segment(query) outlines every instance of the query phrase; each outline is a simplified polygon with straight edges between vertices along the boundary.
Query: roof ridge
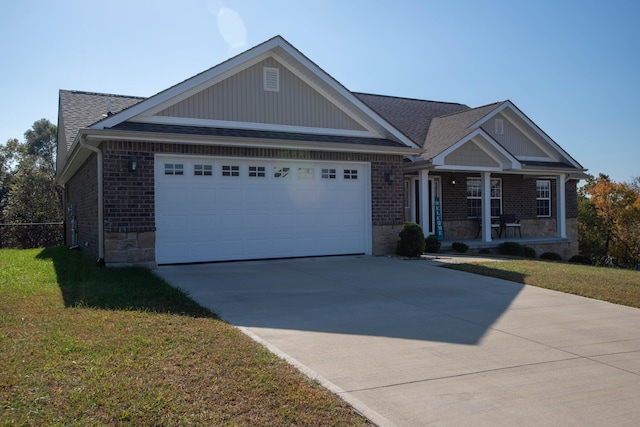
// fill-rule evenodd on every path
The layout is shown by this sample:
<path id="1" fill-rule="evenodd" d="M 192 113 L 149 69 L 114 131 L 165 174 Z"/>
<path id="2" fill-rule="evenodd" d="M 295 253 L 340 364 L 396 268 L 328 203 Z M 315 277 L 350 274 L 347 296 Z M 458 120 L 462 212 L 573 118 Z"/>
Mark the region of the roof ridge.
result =
<path id="1" fill-rule="evenodd" d="M 147 99 L 147 97 L 136 96 L 130 95 L 115 94 L 95 92 L 88 91 L 74 90 L 70 90 L 60 89 L 61 94 L 63 92 L 67 93 L 84 95 L 97 96 L 116 97 L 120 98 L 143 99 Z"/>
<path id="2" fill-rule="evenodd" d="M 429 102 L 442 104 L 446 104 L 466 106 L 465 104 L 455 102 L 430 100 L 415 98 L 405 97 L 401 96 L 389 95 L 376 94 L 360 92 L 351 92 L 355 95 L 361 95 L 381 97 L 388 98 L 402 99 L 404 100 L 424 102 Z"/>
<path id="3" fill-rule="evenodd" d="M 475 110 L 488 107 L 494 105 L 502 104 L 507 101 L 500 101 L 492 103 L 481 106 L 470 108 L 469 109 L 451 113 L 436 117 L 438 118 L 442 118 L 451 116 L 459 114 L 467 114 Z"/>

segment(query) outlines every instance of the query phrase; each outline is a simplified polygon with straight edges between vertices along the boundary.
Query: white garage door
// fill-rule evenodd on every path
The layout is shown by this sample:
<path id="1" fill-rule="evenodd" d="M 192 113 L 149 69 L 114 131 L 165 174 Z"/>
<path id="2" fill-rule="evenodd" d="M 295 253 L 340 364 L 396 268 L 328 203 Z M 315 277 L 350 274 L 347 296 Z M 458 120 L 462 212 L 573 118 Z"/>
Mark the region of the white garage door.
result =
<path id="1" fill-rule="evenodd" d="M 155 163 L 156 260 L 159 264 L 191 262 L 370 253 L 371 249 L 370 190 L 370 169 L 367 163 L 318 162 L 278 160 L 169 156 L 157 155 Z"/>

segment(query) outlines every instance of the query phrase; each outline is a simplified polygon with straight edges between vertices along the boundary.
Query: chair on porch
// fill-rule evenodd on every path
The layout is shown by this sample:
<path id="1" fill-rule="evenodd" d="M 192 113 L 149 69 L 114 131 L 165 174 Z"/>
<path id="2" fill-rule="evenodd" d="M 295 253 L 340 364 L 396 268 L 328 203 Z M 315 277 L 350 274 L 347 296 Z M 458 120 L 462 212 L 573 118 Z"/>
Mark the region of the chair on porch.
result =
<path id="1" fill-rule="evenodd" d="M 504 214 L 500 216 L 499 231 L 499 236 L 502 237 L 503 231 L 506 239 L 507 235 L 507 230 L 510 228 L 514 229 L 514 238 L 516 228 L 519 234 L 519 237 L 522 237 L 520 220 L 516 220 L 515 214 Z"/>
<path id="2" fill-rule="evenodd" d="M 482 230 L 482 218 L 480 217 L 476 217 L 472 218 L 476 221 L 477 227 L 477 231 L 475 236 L 476 240 L 480 235 Z M 501 232 L 501 223 L 496 222 L 492 220 L 491 225 L 491 231 L 495 230 L 498 237 L 500 236 Z"/>

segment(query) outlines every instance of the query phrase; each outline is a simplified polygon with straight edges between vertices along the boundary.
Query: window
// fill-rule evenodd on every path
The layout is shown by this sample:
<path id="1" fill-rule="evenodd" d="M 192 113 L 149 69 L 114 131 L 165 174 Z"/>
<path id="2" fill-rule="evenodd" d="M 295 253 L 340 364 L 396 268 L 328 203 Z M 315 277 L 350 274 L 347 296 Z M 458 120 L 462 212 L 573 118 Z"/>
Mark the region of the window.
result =
<path id="1" fill-rule="evenodd" d="M 314 169 L 312 168 L 298 168 L 298 179 L 313 179 L 314 173 Z"/>
<path id="2" fill-rule="evenodd" d="M 264 166 L 249 166 L 249 177 L 265 177 L 266 175 L 266 170 Z"/>
<path id="3" fill-rule="evenodd" d="M 502 200 L 501 183 L 501 179 L 491 179 L 490 184 L 490 195 L 491 217 L 499 217 L 502 213 Z"/>
<path id="4" fill-rule="evenodd" d="M 227 177 L 239 177 L 239 166 L 233 165 L 223 165 L 222 168 L 222 176 Z"/>
<path id="5" fill-rule="evenodd" d="M 504 134 L 504 123 L 503 119 L 498 119 L 496 118 L 494 124 L 495 122 L 495 133 L 500 135 Z"/>
<path id="6" fill-rule="evenodd" d="M 546 180 L 536 180 L 537 197 L 536 201 L 537 207 L 537 216 L 542 217 L 551 217 L 551 185 L 550 181 Z"/>
<path id="7" fill-rule="evenodd" d="M 194 175 L 197 176 L 212 176 L 212 173 L 213 169 L 212 165 L 194 165 Z"/>
<path id="8" fill-rule="evenodd" d="M 482 217 L 482 178 L 467 178 L 467 203 L 468 217 Z M 497 178 L 492 178 L 490 181 L 490 212 L 492 217 L 499 217 L 502 213 L 502 202 L 501 179 Z"/>
<path id="9" fill-rule="evenodd" d="M 290 168 L 288 167 L 274 167 L 274 178 L 288 178 L 290 173 Z"/>
<path id="10" fill-rule="evenodd" d="M 336 169 L 330 168 L 323 168 L 321 172 L 321 175 L 322 179 L 336 179 Z"/>
<path id="11" fill-rule="evenodd" d="M 482 180 L 479 178 L 467 178 L 467 203 L 468 217 L 482 217 Z"/>
<path id="12" fill-rule="evenodd" d="M 165 169 L 164 171 L 165 175 L 183 175 L 184 173 L 184 165 L 180 164 L 166 163 L 165 165 Z"/>
<path id="13" fill-rule="evenodd" d="M 358 171 L 355 169 L 345 169 L 344 172 L 344 179 L 347 180 L 357 180 L 358 178 Z"/>

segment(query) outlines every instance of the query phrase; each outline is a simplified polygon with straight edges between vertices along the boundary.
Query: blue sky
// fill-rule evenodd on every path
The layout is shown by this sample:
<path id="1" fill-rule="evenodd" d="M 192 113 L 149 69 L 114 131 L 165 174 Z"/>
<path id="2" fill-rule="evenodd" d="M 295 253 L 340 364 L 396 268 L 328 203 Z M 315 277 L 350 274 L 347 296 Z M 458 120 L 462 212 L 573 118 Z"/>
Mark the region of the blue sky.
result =
<path id="1" fill-rule="evenodd" d="M 44 117 L 57 124 L 58 89 L 65 89 L 144 96 L 152 95 L 217 64 L 278 34 L 284 37 L 310 59 L 352 91 L 463 103 L 472 107 L 509 99 L 594 175 L 605 172 L 617 181 L 629 181 L 640 174 L 640 101 L 640 2 L 633 0 L 480 1 L 325 0 L 321 2 L 273 0 L 191 0 L 169 1 L 20 0 L 4 3 L 0 17 L 0 88 L 0 143 L 19 137 L 37 120 Z"/>

